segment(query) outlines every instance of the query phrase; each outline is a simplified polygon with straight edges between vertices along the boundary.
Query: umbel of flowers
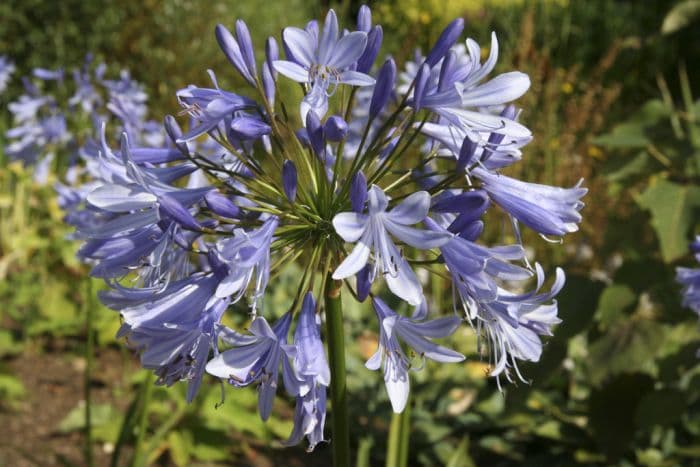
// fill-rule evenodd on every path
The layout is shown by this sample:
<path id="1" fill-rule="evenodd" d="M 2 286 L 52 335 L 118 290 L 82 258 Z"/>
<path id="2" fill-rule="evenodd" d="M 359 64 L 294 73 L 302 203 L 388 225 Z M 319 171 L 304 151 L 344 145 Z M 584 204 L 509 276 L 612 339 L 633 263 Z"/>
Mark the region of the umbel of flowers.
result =
<path id="1" fill-rule="evenodd" d="M 425 358 L 444 363 L 460 362 L 465 356 L 434 341 L 451 335 L 460 325 L 471 325 L 486 344 L 492 376 L 509 380 L 519 378 L 518 361 L 538 361 L 542 351 L 542 339 L 558 321 L 555 296 L 564 285 L 564 273 L 558 268 L 550 291 L 543 291 L 544 269 L 527 261 L 519 232 L 521 224 L 549 238 L 577 231 L 585 188 L 560 188 L 519 181 L 500 172 L 518 161 L 532 133 L 518 121 L 519 110 L 510 103 L 529 89 L 528 76 L 516 71 L 492 76 L 498 54 L 498 41 L 493 34 L 488 58 L 482 62 L 479 44 L 470 39 L 462 42 L 463 20 L 451 22 L 425 56 L 419 54 L 398 73 L 394 59 L 381 53 L 382 27 L 372 24 L 370 9 L 361 7 L 355 30 L 340 29 L 332 9 L 323 21 L 284 29 L 280 42 L 270 37 L 264 45 L 264 60 L 258 62 L 246 23 L 238 19 L 232 31 L 219 24 L 215 39 L 256 100 L 220 87 L 213 71 L 209 71 L 212 87 L 188 86 L 176 94 L 188 118 L 186 130 L 170 115 L 163 122 L 169 141 L 162 147 L 143 147 L 124 132 L 118 147 L 110 147 L 102 126 L 94 157 L 99 179 L 82 204 L 74 203 L 70 218 L 84 242 L 79 254 L 110 287 L 100 299 L 122 315 L 121 333 L 140 354 L 142 365 L 157 374 L 159 384 L 188 383 L 187 400 L 193 400 L 206 373 L 234 387 L 254 385 L 258 388 L 260 417 L 269 418 L 279 385 L 297 402 L 290 445 L 307 438 L 310 449 L 331 437 L 336 463 L 347 462 L 347 446 L 341 293 L 350 293 L 376 315 L 380 340 L 375 354 L 365 363 L 368 370 L 381 370 L 393 411 L 402 412 L 408 399 L 411 371 L 421 368 Z M 292 262 L 303 267 L 297 294 L 282 317 L 274 321 L 264 302 L 267 285 Z M 516 244 L 492 246 L 481 243 L 485 212 L 500 208 L 512 221 Z M 455 306 L 445 310 L 430 309 L 417 270 L 451 278 Z M 248 305 L 251 320 L 245 331 L 224 326 L 221 319 L 237 301 Z M 283 80 L 299 82 L 304 94 L 300 101 L 290 101 L 278 91 Z M 410 316 L 399 313 L 380 297 L 390 295 L 404 301 L 414 310 Z M 323 432 L 329 389 L 333 435 Z"/>

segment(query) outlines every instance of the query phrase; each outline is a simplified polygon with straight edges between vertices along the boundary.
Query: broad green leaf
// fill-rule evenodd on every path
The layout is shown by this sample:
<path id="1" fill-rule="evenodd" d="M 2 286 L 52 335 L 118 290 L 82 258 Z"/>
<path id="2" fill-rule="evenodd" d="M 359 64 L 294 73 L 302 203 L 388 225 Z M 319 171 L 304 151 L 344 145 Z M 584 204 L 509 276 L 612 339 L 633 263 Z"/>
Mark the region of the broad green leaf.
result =
<path id="1" fill-rule="evenodd" d="M 607 455 L 609 461 L 615 461 L 627 452 L 636 432 L 635 417 L 638 404 L 644 395 L 653 390 L 653 381 L 650 376 L 638 374 L 624 374 L 616 377 L 608 382 L 599 389 L 592 391 L 589 401 L 589 426 L 593 431 L 593 435 L 602 451 Z"/>
<path id="2" fill-rule="evenodd" d="M 620 321 L 597 340 L 590 345 L 589 352 L 589 379 L 595 385 L 600 384 L 606 377 L 617 374 L 631 372 L 641 372 L 653 374 L 657 371 L 655 359 L 665 339 L 666 327 L 650 320 L 635 317 Z"/>
<path id="3" fill-rule="evenodd" d="M 602 328 L 606 329 L 624 315 L 624 311 L 636 303 L 636 294 L 628 287 L 623 285 L 613 284 L 605 289 L 601 295 L 596 313 L 596 320 L 600 323 Z"/>
<path id="4" fill-rule="evenodd" d="M 690 185 L 686 186 L 671 182 L 664 179 L 655 179 L 646 190 L 637 199 L 638 204 L 643 208 L 650 211 L 652 218 L 651 222 L 656 232 L 661 249 L 662 256 L 665 261 L 670 262 L 686 254 L 689 233 L 693 220 L 693 211 L 700 207 L 700 187 Z"/>
<path id="5" fill-rule="evenodd" d="M 639 427 L 645 429 L 651 429 L 657 425 L 669 425 L 678 422 L 686 409 L 685 393 L 675 389 L 667 388 L 649 393 L 641 400 L 636 413 L 636 422 Z"/>

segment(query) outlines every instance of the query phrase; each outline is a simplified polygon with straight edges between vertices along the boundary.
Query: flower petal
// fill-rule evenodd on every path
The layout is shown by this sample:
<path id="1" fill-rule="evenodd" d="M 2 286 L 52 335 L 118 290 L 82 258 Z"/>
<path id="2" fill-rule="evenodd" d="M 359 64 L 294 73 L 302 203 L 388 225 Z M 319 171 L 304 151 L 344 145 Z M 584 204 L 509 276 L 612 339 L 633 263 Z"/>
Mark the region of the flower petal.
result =
<path id="1" fill-rule="evenodd" d="M 305 30 L 294 27 L 286 27 L 283 32 L 283 39 L 288 49 L 292 54 L 294 59 L 301 65 L 308 68 L 314 63 L 316 63 L 315 50 L 315 46 L 314 41 L 310 34 Z"/>
<path id="2" fill-rule="evenodd" d="M 282 60 L 276 60 L 272 62 L 276 71 L 289 78 L 297 82 L 303 83 L 307 83 L 310 79 L 308 71 L 304 68 L 296 63 L 290 61 Z"/>
<path id="3" fill-rule="evenodd" d="M 333 274 L 333 279 L 338 280 L 352 276 L 361 270 L 366 264 L 368 260 L 370 252 L 370 246 L 366 243 L 366 239 L 363 237 L 355 246 L 353 250 L 338 267 Z"/>
<path id="4" fill-rule="evenodd" d="M 337 234 L 341 236 L 346 242 L 356 242 L 362 235 L 365 231 L 368 223 L 368 216 L 362 214 L 358 214 L 354 212 L 343 212 L 338 214 L 333 218 L 332 222 Z"/>
<path id="5" fill-rule="evenodd" d="M 332 54 L 329 58 L 328 66 L 338 69 L 343 69 L 347 68 L 357 61 L 364 51 L 367 41 L 367 34 L 360 31 L 356 31 L 345 35 L 337 43 Z"/>

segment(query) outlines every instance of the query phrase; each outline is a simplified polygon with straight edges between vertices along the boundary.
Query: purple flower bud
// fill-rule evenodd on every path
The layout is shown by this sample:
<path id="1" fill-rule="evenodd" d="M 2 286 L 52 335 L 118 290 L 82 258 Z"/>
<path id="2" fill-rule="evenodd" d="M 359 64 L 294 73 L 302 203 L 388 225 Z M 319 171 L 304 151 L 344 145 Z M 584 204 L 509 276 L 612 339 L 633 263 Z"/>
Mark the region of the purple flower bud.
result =
<path id="1" fill-rule="evenodd" d="M 700 253 L 700 238 L 698 238 L 689 244 L 689 248 L 692 253 Z"/>
<path id="2" fill-rule="evenodd" d="M 427 57 L 425 61 L 431 68 L 440 61 L 451 47 L 453 46 L 463 31 L 464 25 L 464 20 L 461 18 L 457 18 L 450 23 L 443 31 Z"/>
<path id="3" fill-rule="evenodd" d="M 185 154 L 189 154 L 189 150 L 185 142 L 177 143 L 177 141 L 181 139 L 183 135 L 182 131 L 176 119 L 172 115 L 167 115 L 164 120 L 164 127 L 169 137 L 173 142 L 178 149 Z"/>
<path id="4" fill-rule="evenodd" d="M 297 140 L 298 139 L 301 143 L 302 145 L 306 147 L 310 147 L 311 145 L 309 138 L 308 133 L 306 128 L 302 128 L 296 131 Z"/>
<path id="5" fill-rule="evenodd" d="M 297 187 L 297 172 L 296 168 L 294 164 L 291 160 L 286 160 L 283 164 L 282 173 L 283 186 L 284 190 L 286 196 L 290 202 L 294 202 L 296 197 Z"/>
<path id="6" fill-rule="evenodd" d="M 262 66 L 262 81 L 263 87 L 265 94 L 266 99 L 270 102 L 270 105 L 274 105 L 275 97 L 275 74 L 274 69 L 270 68 L 270 67 L 266 61 Z"/>
<path id="7" fill-rule="evenodd" d="M 484 227 L 484 222 L 479 220 L 473 222 L 468 225 L 458 233 L 459 236 L 469 241 L 475 242 L 481 235 L 483 231 Z"/>
<path id="8" fill-rule="evenodd" d="M 230 127 L 236 137 L 243 139 L 256 139 L 271 132 L 271 127 L 257 118 L 246 116 L 240 116 L 234 118 L 231 122 Z"/>
<path id="9" fill-rule="evenodd" d="M 350 200 L 352 209 L 357 213 L 362 213 L 364 210 L 364 206 L 367 199 L 367 183 L 364 174 L 359 170 L 353 177 L 350 188 Z"/>
<path id="10" fill-rule="evenodd" d="M 306 119 L 306 128 L 310 144 L 315 154 L 321 157 L 325 151 L 325 140 L 323 132 L 323 128 L 318 117 L 314 111 L 310 110 L 307 114 Z"/>
<path id="11" fill-rule="evenodd" d="M 327 119 L 324 125 L 324 133 L 327 140 L 334 142 L 338 142 L 344 139 L 348 132 L 348 125 L 340 116 L 334 115 Z"/>
<path id="12" fill-rule="evenodd" d="M 448 194 L 444 196 L 437 196 L 431 208 L 432 212 L 470 214 L 469 219 L 462 222 L 470 222 L 481 217 L 489 205 L 489 199 L 487 194 L 482 190 L 475 190 L 453 195 Z"/>
<path id="13" fill-rule="evenodd" d="M 234 204 L 229 198 L 215 190 L 211 190 L 205 194 L 204 198 L 207 205 L 211 211 L 220 216 L 233 219 L 239 218 L 241 211 L 239 207 Z"/>
<path id="14" fill-rule="evenodd" d="M 239 44 L 228 29 L 220 24 L 215 27 L 215 35 L 220 47 L 231 63 L 241 75 L 245 78 L 247 82 L 253 86 L 255 86 L 255 81 L 253 75 L 251 75 L 242 54 Z"/>
<path id="15" fill-rule="evenodd" d="M 186 208 L 172 196 L 166 194 L 162 194 L 158 197 L 159 205 L 159 212 L 161 216 L 165 215 L 177 223 L 186 228 L 192 230 L 197 230 L 201 229 L 201 226 L 187 208 Z"/>
<path id="16" fill-rule="evenodd" d="M 454 51 L 450 50 L 446 55 L 441 67 L 440 72 L 438 84 L 438 90 L 439 92 L 443 91 L 447 89 L 449 85 L 453 84 L 454 80 L 452 79 L 454 75 L 455 67 L 457 61 L 457 57 Z"/>
<path id="17" fill-rule="evenodd" d="M 414 107 L 416 111 L 421 109 L 422 100 L 426 91 L 427 85 L 430 78 L 431 72 L 430 68 L 427 64 L 423 64 L 420 69 L 415 79 L 414 96 Z"/>
<path id="18" fill-rule="evenodd" d="M 370 265 L 366 265 L 356 274 L 356 281 L 357 297 L 362 303 L 367 297 L 371 289 L 372 284 L 370 280 L 370 273 L 371 275 Z"/>
<path id="19" fill-rule="evenodd" d="M 394 60 L 390 58 L 383 65 L 378 74 L 376 83 L 369 107 L 369 116 L 370 120 L 374 119 L 383 109 L 391 97 L 393 93 L 394 84 L 396 75 L 396 66 Z"/>
<path id="20" fill-rule="evenodd" d="M 366 5 L 362 5 L 359 10 L 357 20 L 357 30 L 367 32 L 370 30 L 372 23 L 372 17 L 370 8 Z"/>
<path id="21" fill-rule="evenodd" d="M 273 65 L 273 62 L 279 59 L 279 52 L 277 43 L 274 37 L 268 37 L 265 45 L 266 61 L 267 65 L 272 73 L 273 78 L 277 76 L 277 73 Z"/>
<path id="22" fill-rule="evenodd" d="M 236 37 L 244 60 L 250 75 L 255 76 L 256 74 L 256 64 L 251 37 L 248 28 L 244 21 L 240 19 L 236 21 Z"/>
<path id="23" fill-rule="evenodd" d="M 460 151 L 457 162 L 457 166 L 456 168 L 458 172 L 464 171 L 466 167 L 470 165 L 474 158 L 475 154 L 478 144 L 470 140 L 469 137 L 465 137 L 462 145 Z"/>
<path id="24" fill-rule="evenodd" d="M 356 71 L 363 73 L 367 73 L 372 67 L 381 47 L 383 36 L 383 31 L 381 27 L 377 25 L 371 29 L 367 36 L 367 42 L 364 51 L 358 60 L 357 63 Z"/>

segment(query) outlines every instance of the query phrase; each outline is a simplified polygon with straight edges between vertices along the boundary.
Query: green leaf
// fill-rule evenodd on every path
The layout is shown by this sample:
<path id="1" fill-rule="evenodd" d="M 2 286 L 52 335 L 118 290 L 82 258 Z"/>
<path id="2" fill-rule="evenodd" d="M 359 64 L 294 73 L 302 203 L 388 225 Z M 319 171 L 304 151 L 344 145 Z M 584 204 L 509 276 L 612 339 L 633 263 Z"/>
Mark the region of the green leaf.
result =
<path id="1" fill-rule="evenodd" d="M 446 467 L 474 467 L 476 465 L 472 459 L 469 454 L 469 437 L 464 437 L 453 453 L 446 464 Z"/>
<path id="2" fill-rule="evenodd" d="M 616 460 L 626 453 L 633 439 L 636 430 L 635 423 L 635 415 L 639 402 L 645 394 L 653 390 L 653 379 L 646 375 L 636 374 L 619 375 L 606 383 L 602 388 L 592 391 L 589 401 L 589 425 L 600 448 L 612 461 Z"/>
<path id="3" fill-rule="evenodd" d="M 92 404 L 91 409 L 91 423 L 95 439 L 113 442 L 117 438 L 122 418 L 117 410 L 112 406 L 108 404 Z M 82 400 L 77 406 L 72 409 L 60 423 L 57 429 L 60 433 L 66 433 L 83 430 L 85 427 L 85 404 Z"/>
<path id="4" fill-rule="evenodd" d="M 662 24 L 661 29 L 662 34 L 671 34 L 687 26 L 700 19 L 700 0 L 686 0 L 675 5 L 667 14 Z"/>
<path id="5" fill-rule="evenodd" d="M 636 295 L 628 286 L 613 284 L 605 289 L 601 295 L 596 313 L 596 320 L 600 323 L 602 328 L 606 329 L 620 318 L 624 316 L 624 311 L 632 306 L 636 303 Z"/>
<path id="6" fill-rule="evenodd" d="M 649 393 L 641 400 L 636 413 L 636 417 L 637 425 L 641 428 L 650 429 L 657 425 L 663 426 L 672 424 L 679 421 L 681 416 L 686 410 L 686 403 L 685 399 L 686 395 L 682 392 L 671 388 L 666 388 Z"/>
<path id="7" fill-rule="evenodd" d="M 178 466 L 188 466 L 190 462 L 190 457 L 189 453 L 191 449 L 191 436 L 185 436 L 189 434 L 188 432 L 171 431 L 168 435 L 167 439 L 169 452 L 173 462 Z"/>
<path id="8" fill-rule="evenodd" d="M 12 375 L 6 374 L 0 374 L 0 401 L 5 404 L 12 406 L 19 400 L 24 397 L 26 391 L 24 386 L 18 378 Z"/>
<path id="9" fill-rule="evenodd" d="M 594 385 L 600 384 L 607 376 L 628 372 L 643 372 L 651 374 L 656 372 L 656 366 L 655 359 L 665 339 L 666 327 L 650 320 L 635 317 L 630 319 L 620 321 L 591 345 L 589 349 L 590 357 L 589 362 L 591 366 L 589 372 L 589 378 Z"/>
<path id="10" fill-rule="evenodd" d="M 680 185 L 663 179 L 655 179 L 646 190 L 637 199 L 638 204 L 651 212 L 652 219 L 651 223 L 655 230 L 660 244 L 662 256 L 665 261 L 670 262 L 682 256 L 687 253 L 688 234 L 693 222 L 693 211 L 700 206 L 700 187 Z"/>

